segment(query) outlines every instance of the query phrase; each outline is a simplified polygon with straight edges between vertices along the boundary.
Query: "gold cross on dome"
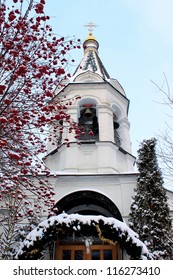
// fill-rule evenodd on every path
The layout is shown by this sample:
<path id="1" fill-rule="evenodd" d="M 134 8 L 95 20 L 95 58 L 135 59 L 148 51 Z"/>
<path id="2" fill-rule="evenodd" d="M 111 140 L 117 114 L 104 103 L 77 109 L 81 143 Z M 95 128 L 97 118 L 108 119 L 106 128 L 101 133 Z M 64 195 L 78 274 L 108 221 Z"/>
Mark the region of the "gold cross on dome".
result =
<path id="1" fill-rule="evenodd" d="M 84 25 L 84 27 L 88 28 L 88 30 L 91 34 L 93 30 L 95 30 L 93 29 L 99 25 L 94 24 L 96 23 L 89 22 L 89 23 Z"/>

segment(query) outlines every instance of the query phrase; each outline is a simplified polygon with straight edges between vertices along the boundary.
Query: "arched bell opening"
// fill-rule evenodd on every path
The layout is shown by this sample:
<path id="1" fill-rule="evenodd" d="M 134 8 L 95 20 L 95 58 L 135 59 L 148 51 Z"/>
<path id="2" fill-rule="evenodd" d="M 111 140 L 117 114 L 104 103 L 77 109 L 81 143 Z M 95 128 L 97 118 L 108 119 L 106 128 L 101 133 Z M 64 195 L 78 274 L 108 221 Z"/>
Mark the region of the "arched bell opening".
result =
<path id="1" fill-rule="evenodd" d="M 78 104 L 78 122 L 80 130 L 79 140 L 84 141 L 98 141 L 99 139 L 99 133 L 98 114 L 98 109 L 97 104 L 98 106 L 98 101 L 93 98 L 89 97 L 87 97 L 82 99 L 81 99 Z"/>
<path id="2" fill-rule="evenodd" d="M 114 140 L 115 144 L 119 147 L 121 146 L 121 140 L 118 129 L 119 129 L 120 126 L 118 118 L 114 113 L 113 116 L 113 126 L 114 136 Z"/>
<path id="3" fill-rule="evenodd" d="M 79 127 L 81 131 L 80 135 L 79 140 L 94 140 L 98 141 L 99 139 L 99 132 L 98 119 L 97 115 L 96 106 L 93 104 L 89 104 L 85 103 L 87 104 L 83 104 L 80 109 L 80 116 L 78 120 L 79 126 Z"/>
<path id="4" fill-rule="evenodd" d="M 114 103 L 112 107 L 113 119 L 113 124 L 114 140 L 115 144 L 119 147 L 121 146 L 122 138 L 121 140 L 120 131 L 120 121 L 122 113 L 120 108 L 115 104 Z"/>

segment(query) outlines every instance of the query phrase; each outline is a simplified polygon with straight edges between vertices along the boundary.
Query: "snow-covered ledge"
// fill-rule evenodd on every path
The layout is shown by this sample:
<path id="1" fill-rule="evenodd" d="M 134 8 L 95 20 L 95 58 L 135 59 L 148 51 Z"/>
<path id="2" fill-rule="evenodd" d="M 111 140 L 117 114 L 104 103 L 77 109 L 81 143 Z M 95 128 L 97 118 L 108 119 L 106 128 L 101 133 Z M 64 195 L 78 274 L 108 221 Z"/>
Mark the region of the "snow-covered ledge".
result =
<path id="1" fill-rule="evenodd" d="M 117 242 L 124 248 L 131 259 L 152 259 L 152 257 L 144 243 L 140 241 L 137 234 L 132 230 L 124 223 L 114 218 L 108 218 L 100 215 L 98 216 L 89 215 L 69 214 L 63 213 L 59 215 L 51 217 L 48 219 L 42 222 L 33 230 L 28 234 L 26 238 L 23 242 L 15 258 L 18 259 L 39 259 L 42 255 L 43 250 L 48 246 L 54 241 L 58 239 L 59 235 L 64 234 L 64 237 L 70 234 L 73 232 L 77 235 L 83 234 L 86 230 L 90 232 L 90 235 L 94 235 L 98 236 L 102 240 L 106 240 L 107 243 L 114 244 Z"/>

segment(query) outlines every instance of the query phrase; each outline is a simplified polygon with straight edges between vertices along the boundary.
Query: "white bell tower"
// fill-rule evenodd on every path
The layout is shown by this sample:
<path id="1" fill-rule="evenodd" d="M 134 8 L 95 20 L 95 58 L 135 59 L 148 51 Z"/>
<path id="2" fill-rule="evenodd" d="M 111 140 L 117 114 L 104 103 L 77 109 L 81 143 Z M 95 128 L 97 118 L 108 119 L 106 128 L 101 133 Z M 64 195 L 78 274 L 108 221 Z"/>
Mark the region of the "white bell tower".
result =
<path id="1" fill-rule="evenodd" d="M 135 158 L 131 155 L 130 126 L 128 119 L 129 100 L 126 96 L 125 91 L 117 80 L 110 77 L 100 59 L 98 52 L 99 44 L 92 34 L 91 29 L 89 35 L 83 43 L 84 53 L 83 57 L 71 79 L 66 81 L 64 88 L 57 93 L 58 98 L 65 96 L 74 101 L 67 111 L 70 116 L 79 126 L 81 131 L 76 139 L 73 133 L 63 130 L 62 139 L 68 138 L 70 143 L 70 147 L 57 144 L 57 147 L 49 145 L 48 154 L 45 161 L 48 168 L 52 171 L 60 171 L 77 173 L 106 174 L 118 174 L 133 171 L 133 167 Z M 78 95 L 81 99 L 75 99 Z"/>

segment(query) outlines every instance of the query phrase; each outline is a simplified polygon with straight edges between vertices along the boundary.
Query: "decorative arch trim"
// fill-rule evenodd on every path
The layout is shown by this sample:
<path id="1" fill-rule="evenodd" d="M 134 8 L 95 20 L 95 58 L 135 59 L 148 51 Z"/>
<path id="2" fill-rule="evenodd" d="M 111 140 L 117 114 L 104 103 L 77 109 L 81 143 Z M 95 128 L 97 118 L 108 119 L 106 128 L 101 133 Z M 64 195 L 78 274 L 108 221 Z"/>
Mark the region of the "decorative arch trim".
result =
<path id="1" fill-rule="evenodd" d="M 85 71 L 87 72 L 84 72 L 80 74 L 74 78 L 74 82 L 104 82 L 104 81 L 100 75 L 96 73 L 94 73 L 90 71 Z"/>
<path id="2" fill-rule="evenodd" d="M 69 214 L 75 213 L 72 211 L 74 210 L 76 214 L 77 213 L 82 213 L 86 212 L 91 214 L 95 214 L 102 215 L 108 217 L 113 217 L 120 221 L 124 221 L 119 210 L 112 200 L 111 200 L 106 196 L 100 193 L 94 191 L 86 190 L 81 190 L 83 191 L 79 191 L 71 193 L 67 195 L 57 202 L 55 206 L 61 212 L 63 211 Z"/>

